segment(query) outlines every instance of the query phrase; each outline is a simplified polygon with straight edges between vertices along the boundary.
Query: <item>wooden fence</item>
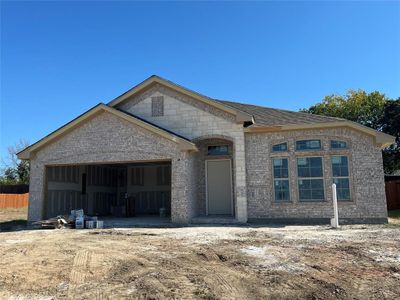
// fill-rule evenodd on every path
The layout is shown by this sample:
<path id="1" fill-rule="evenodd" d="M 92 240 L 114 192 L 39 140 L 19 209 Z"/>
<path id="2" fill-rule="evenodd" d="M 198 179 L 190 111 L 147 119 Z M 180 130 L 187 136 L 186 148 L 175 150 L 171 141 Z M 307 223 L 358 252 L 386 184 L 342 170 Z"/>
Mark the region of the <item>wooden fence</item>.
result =
<path id="1" fill-rule="evenodd" d="M 0 209 L 5 208 L 18 208 L 27 207 L 28 205 L 29 193 L 26 193 L 22 194 L 0 194 Z"/>
<path id="2" fill-rule="evenodd" d="M 400 209 L 400 176 L 389 176 L 385 177 L 385 186 L 387 202 L 387 206 L 388 210 Z"/>

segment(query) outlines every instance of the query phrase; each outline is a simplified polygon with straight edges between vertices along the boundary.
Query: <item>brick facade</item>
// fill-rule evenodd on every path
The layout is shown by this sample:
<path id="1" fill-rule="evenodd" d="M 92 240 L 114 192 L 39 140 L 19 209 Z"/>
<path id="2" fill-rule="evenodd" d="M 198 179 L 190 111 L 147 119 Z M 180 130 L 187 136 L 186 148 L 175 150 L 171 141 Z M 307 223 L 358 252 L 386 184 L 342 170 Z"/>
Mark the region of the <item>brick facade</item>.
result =
<path id="1" fill-rule="evenodd" d="M 348 156 L 349 160 L 351 195 L 351 201 L 339 203 L 339 217 L 355 221 L 360 220 L 384 221 L 387 217 L 381 153 L 373 138 L 365 133 L 346 128 L 284 131 L 279 133 L 246 133 L 242 123 L 237 123 L 233 115 L 156 83 L 151 87 L 119 104 L 118 108 L 184 137 L 194 142 L 200 151 L 181 150 L 176 143 L 107 112 L 102 112 L 71 131 L 36 151 L 31 158 L 31 171 L 29 213 L 29 221 L 34 221 L 42 218 L 45 207 L 46 189 L 45 167 L 53 165 L 68 165 L 106 163 L 118 163 L 160 161 L 171 161 L 171 220 L 176 223 L 189 223 L 192 218 L 205 215 L 205 190 L 204 167 L 207 145 L 214 144 L 229 144 L 229 156 L 232 160 L 234 216 L 238 222 L 256 221 L 308 219 L 309 220 L 328 219 L 332 217 L 332 195 L 330 187 L 332 180 L 330 157 L 335 154 Z M 322 156 L 323 162 L 325 201 L 308 203 L 298 201 L 296 156 Z M 290 203 L 278 203 L 274 201 L 272 162 L 273 157 L 287 157 L 289 162 Z M 323 149 L 318 151 L 295 151 L 295 141 L 302 139 L 321 139 Z M 349 144 L 348 150 L 330 150 L 330 140 L 344 140 Z M 288 151 L 272 153 L 272 145 L 287 141 L 289 147 Z"/>
<path id="2" fill-rule="evenodd" d="M 190 204 L 193 193 L 193 184 L 190 184 L 192 163 L 193 159 L 188 152 L 181 151 L 175 143 L 119 118 L 109 113 L 104 112 L 65 135 L 56 141 L 39 150 L 31 160 L 29 211 L 28 220 L 33 221 L 43 218 L 44 203 L 46 187 L 45 166 L 71 164 L 113 163 L 170 160 L 172 169 L 171 203 L 172 211 L 172 220 L 177 223 L 186 223 L 190 221 L 192 211 Z"/>
<path id="3" fill-rule="evenodd" d="M 332 174 L 330 158 L 333 155 L 343 155 L 349 158 L 350 183 L 351 201 L 347 202 L 339 202 L 339 217 L 354 222 L 365 220 L 382 220 L 387 218 L 386 201 L 384 187 L 384 179 L 381 152 L 370 136 L 348 129 L 325 129 L 321 130 L 302 130 L 279 133 L 246 133 L 246 161 L 247 183 L 248 215 L 251 221 L 263 220 L 314 219 L 330 219 L 333 215 L 331 186 L 332 182 Z M 305 156 L 323 156 L 323 163 L 325 194 L 325 201 L 319 202 L 300 202 L 298 198 L 296 157 L 303 157 Z M 274 157 L 278 158 L 285 157 L 289 158 L 290 203 L 277 203 L 274 199 L 272 161 Z M 295 141 L 304 139 L 320 139 L 322 143 L 322 150 L 314 151 L 295 151 Z M 347 141 L 349 148 L 342 150 L 330 150 L 330 140 L 342 140 Z M 272 153 L 272 145 L 288 141 L 288 152 Z"/>

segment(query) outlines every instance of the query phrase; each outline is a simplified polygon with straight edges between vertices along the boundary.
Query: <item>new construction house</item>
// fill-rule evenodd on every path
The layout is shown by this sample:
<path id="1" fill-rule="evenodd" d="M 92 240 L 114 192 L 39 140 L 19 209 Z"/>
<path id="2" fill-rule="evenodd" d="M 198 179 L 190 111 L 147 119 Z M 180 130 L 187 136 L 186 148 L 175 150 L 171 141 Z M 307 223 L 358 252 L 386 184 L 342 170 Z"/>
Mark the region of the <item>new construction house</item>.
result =
<path id="1" fill-rule="evenodd" d="M 282 110 L 210 98 L 156 76 L 152 76 L 107 104 L 99 104 L 19 153 L 19 158 L 31 161 L 30 180 L 29 222 L 68 213 L 71 209 L 82 208 L 90 215 L 122 217 L 159 216 L 162 211 L 173 223 L 190 224 L 209 220 L 240 222 L 287 222 L 328 223 L 333 214 L 331 184 L 336 182 L 341 221 L 385 223 L 387 218 L 381 148 L 393 142 L 393 137 L 343 119 Z"/>

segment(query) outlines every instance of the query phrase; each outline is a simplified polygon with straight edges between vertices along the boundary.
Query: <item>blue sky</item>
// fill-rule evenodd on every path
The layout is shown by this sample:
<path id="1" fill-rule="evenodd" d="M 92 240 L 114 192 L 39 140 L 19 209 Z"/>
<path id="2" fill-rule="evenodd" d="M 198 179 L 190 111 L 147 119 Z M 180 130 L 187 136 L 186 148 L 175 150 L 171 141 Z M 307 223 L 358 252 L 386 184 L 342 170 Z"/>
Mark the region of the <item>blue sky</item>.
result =
<path id="1" fill-rule="evenodd" d="M 1 128 L 0 153 L 3 158 L 7 147 L 22 138 L 34 142 L 98 103 L 109 101 L 151 75 L 156 74 L 211 97 L 293 110 L 310 106 L 329 94 L 343 93 L 348 89 L 378 90 L 393 98 L 400 97 L 400 2 L 162 2 L 97 2 L 93 1 L 13 2 L 1 1 Z"/>

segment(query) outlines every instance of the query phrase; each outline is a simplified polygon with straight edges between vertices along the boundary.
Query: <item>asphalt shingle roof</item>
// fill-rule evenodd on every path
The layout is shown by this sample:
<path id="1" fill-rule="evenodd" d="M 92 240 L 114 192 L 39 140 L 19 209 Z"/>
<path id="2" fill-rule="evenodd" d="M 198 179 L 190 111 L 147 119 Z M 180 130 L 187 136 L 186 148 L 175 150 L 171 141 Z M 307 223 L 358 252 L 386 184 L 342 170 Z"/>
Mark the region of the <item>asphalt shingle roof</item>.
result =
<path id="1" fill-rule="evenodd" d="M 274 126 L 286 125 L 293 124 L 305 124 L 324 123 L 333 122 L 344 121 L 344 119 L 324 116 L 300 112 L 294 112 L 285 110 L 277 109 L 254 105 L 246 104 L 235 102 L 223 100 L 214 100 L 218 102 L 249 114 L 253 115 L 255 123 L 249 127 Z"/>

